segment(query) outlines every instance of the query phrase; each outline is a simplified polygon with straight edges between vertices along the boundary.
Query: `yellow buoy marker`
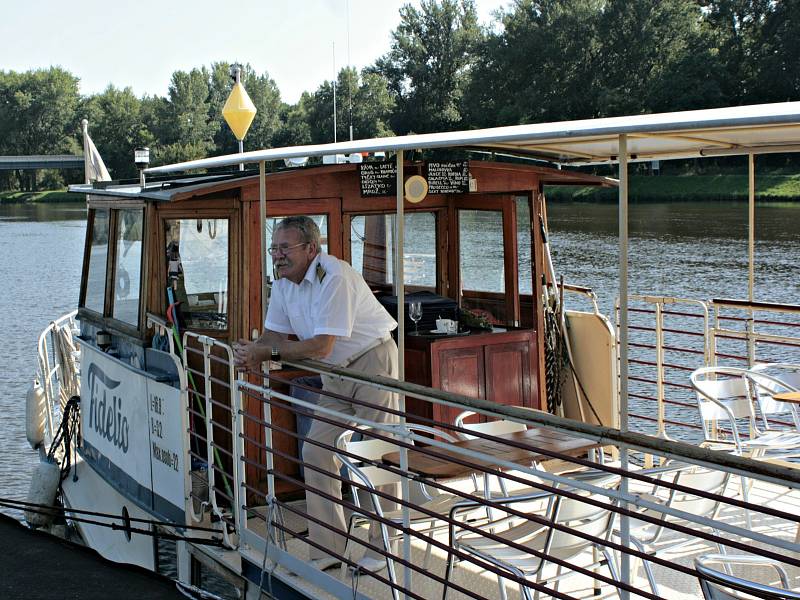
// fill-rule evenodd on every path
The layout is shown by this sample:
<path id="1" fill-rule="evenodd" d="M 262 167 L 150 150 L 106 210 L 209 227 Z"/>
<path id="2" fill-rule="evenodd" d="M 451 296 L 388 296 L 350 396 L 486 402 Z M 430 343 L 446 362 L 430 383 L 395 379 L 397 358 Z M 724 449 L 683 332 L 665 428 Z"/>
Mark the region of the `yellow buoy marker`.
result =
<path id="1" fill-rule="evenodd" d="M 237 81 L 234 85 L 228 98 L 223 108 L 222 113 L 227 123 L 237 139 L 242 142 L 255 116 L 257 109 L 247 93 L 243 85 Z"/>

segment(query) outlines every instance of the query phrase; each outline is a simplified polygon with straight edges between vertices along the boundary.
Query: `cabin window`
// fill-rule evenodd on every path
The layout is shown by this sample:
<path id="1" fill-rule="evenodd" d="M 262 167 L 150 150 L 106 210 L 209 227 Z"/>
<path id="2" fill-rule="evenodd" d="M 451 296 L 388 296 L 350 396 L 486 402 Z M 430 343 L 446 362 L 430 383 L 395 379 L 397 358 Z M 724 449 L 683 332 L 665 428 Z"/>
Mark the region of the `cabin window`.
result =
<path id="1" fill-rule="evenodd" d="M 324 214 L 319 215 L 307 215 L 313 219 L 319 228 L 321 236 L 321 250 L 326 253 L 328 252 L 328 217 Z M 271 217 L 267 219 L 267 235 L 266 237 L 268 245 L 271 241 L 274 230 L 280 221 L 285 217 L 282 216 L 278 217 Z M 271 255 L 267 253 L 267 264 L 268 282 L 274 281 L 273 261 Z"/>
<path id="2" fill-rule="evenodd" d="M 395 215 L 357 215 L 352 218 L 350 237 L 352 266 L 361 273 L 368 284 L 374 286 L 384 287 L 392 284 L 394 277 L 394 245 Z M 404 241 L 404 283 L 410 287 L 436 289 L 436 218 L 433 212 L 411 212 L 404 215 L 405 230 Z"/>
<path id="3" fill-rule="evenodd" d="M 518 285 L 520 294 L 532 294 L 532 282 L 531 267 L 532 263 L 531 252 L 531 232 L 530 209 L 527 196 L 517 196 L 515 200 L 516 208 L 517 232 L 518 260 Z"/>
<path id="4" fill-rule="evenodd" d="M 107 262 L 109 233 L 109 209 L 94 209 L 91 224 L 91 238 L 89 243 L 88 272 L 87 270 L 83 306 L 100 314 L 104 313 Z"/>
<path id="5" fill-rule="evenodd" d="M 169 304 L 180 302 L 180 314 L 185 328 L 224 330 L 228 327 L 229 269 L 229 221 L 223 218 L 201 219 L 165 219 L 165 254 L 167 278 L 167 297 Z"/>
<path id="6" fill-rule="evenodd" d="M 143 209 L 124 209 L 117 212 L 114 276 L 114 301 L 112 314 L 113 318 L 138 327 L 142 256 L 143 222 Z"/>
<path id="7" fill-rule="evenodd" d="M 494 292 L 505 292 L 503 218 L 501 211 L 475 210 L 461 209 L 459 213 L 459 233 L 461 286 L 462 290 Z"/>

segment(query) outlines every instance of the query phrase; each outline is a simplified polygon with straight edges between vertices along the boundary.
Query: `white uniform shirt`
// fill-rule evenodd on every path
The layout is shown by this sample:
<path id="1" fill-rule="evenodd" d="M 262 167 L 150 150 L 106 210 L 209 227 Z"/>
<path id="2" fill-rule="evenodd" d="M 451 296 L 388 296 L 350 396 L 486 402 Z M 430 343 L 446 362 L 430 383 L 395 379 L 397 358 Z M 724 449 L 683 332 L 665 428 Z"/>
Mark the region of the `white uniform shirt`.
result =
<path id="1" fill-rule="evenodd" d="M 323 361 L 337 366 L 363 351 L 377 340 L 384 337 L 397 327 L 397 323 L 378 301 L 363 279 L 348 263 L 330 255 L 319 253 L 309 266 L 303 280 L 298 285 L 284 277 L 274 282 L 265 322 L 266 329 L 285 334 L 295 334 L 301 341 L 322 334 L 332 335 L 337 337 L 331 354 Z"/>

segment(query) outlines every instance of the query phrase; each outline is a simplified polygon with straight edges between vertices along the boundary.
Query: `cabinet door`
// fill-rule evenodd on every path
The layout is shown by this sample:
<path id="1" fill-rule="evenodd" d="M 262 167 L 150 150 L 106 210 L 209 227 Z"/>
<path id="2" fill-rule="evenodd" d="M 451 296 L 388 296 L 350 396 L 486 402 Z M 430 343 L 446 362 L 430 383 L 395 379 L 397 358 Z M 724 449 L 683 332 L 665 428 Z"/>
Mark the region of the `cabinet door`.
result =
<path id="1" fill-rule="evenodd" d="M 463 348 L 443 349 L 433 352 L 433 363 L 434 387 L 437 387 L 437 377 L 439 389 L 476 398 L 485 398 L 485 380 L 483 348 L 478 346 Z M 435 418 L 445 422 L 452 423 L 461 410 L 437 404 L 434 410 Z"/>
<path id="2" fill-rule="evenodd" d="M 486 382 L 485 399 L 501 404 L 519 406 L 531 406 L 530 341 L 521 341 L 496 344 L 489 344 L 484 347 Z"/>

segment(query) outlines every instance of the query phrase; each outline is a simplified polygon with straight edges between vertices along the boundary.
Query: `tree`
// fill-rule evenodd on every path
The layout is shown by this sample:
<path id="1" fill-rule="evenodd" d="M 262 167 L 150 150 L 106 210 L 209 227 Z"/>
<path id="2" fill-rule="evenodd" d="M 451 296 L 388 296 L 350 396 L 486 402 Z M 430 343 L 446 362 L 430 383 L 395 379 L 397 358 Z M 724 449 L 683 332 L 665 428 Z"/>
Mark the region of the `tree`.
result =
<path id="1" fill-rule="evenodd" d="M 717 51 L 722 69 L 721 88 L 727 104 L 742 104 L 751 102 L 763 92 L 756 86 L 758 67 L 757 62 L 759 54 L 758 46 L 762 41 L 762 29 L 767 18 L 776 3 L 772 0 L 701 0 L 706 20 L 714 37 L 712 41 Z"/>
<path id="2" fill-rule="evenodd" d="M 282 104 L 279 115 L 280 121 L 280 125 L 273 138 L 275 146 L 279 147 L 310 144 L 312 139 L 311 130 L 308 120 L 309 107 L 313 102 L 313 98 L 308 92 L 304 92 L 298 102 L 294 105 Z"/>
<path id="3" fill-rule="evenodd" d="M 597 32 L 598 18 L 603 5 L 602 0 L 519 0 L 506 11 L 499 13 L 497 27 L 489 33 L 476 51 L 476 62 L 465 98 L 465 113 L 471 126 L 488 126 L 589 117 L 594 116 L 598 109 L 595 83 L 600 51 Z"/>
<path id="4" fill-rule="evenodd" d="M 800 0 L 786 0 L 772 4 L 754 44 L 756 58 L 758 67 L 755 79 L 754 92 L 751 97 L 754 102 L 773 102 L 792 101 L 800 99 Z"/>
<path id="5" fill-rule="evenodd" d="M 704 108 L 714 104 L 721 98 L 717 90 L 719 74 L 711 49 L 702 36 L 702 13 L 694 0 L 664 0 L 655 3 L 648 0 L 608 0 L 600 16 L 597 32 L 601 47 L 596 78 L 598 85 L 597 104 L 605 116 L 651 112 L 655 109 L 672 110 L 679 108 Z M 706 90 L 708 97 L 696 95 L 699 90 Z M 681 97 L 682 91 L 690 95 L 686 98 Z"/>
<path id="6" fill-rule="evenodd" d="M 391 50 L 378 60 L 370 72 L 379 73 L 387 79 L 397 106 L 393 127 L 398 133 L 425 132 L 454 129 L 462 124 L 462 97 L 474 59 L 473 51 L 482 37 L 473 0 L 423 0 L 419 9 L 407 4 L 400 9 L 401 23 L 392 34 Z"/>
<path id="7" fill-rule="evenodd" d="M 205 157 L 215 149 L 214 137 L 220 127 L 220 123 L 211 116 L 209 83 L 210 77 L 208 70 L 204 67 L 187 72 L 177 71 L 173 73 L 169 89 L 167 102 L 158 104 L 159 113 L 157 119 L 160 124 L 159 138 L 160 146 L 156 146 L 154 156 L 158 163 L 191 160 Z"/>
<path id="8" fill-rule="evenodd" d="M 389 93 L 386 78 L 373 72 L 365 71 L 360 81 L 356 69 L 348 67 L 341 70 L 338 75 L 336 86 L 337 101 L 336 106 L 336 140 L 341 141 L 350 139 L 350 124 L 353 124 L 353 139 L 363 139 L 391 135 L 391 130 L 388 123 L 394 103 Z M 313 95 L 305 95 L 301 98 L 303 115 L 311 143 L 333 143 L 333 82 L 325 81 Z"/>
<path id="9" fill-rule="evenodd" d="M 155 137 L 144 122 L 142 111 L 143 100 L 137 99 L 130 87 L 122 90 L 109 86 L 102 94 L 94 95 L 83 101 L 79 114 L 89 120 L 90 134 L 112 176 L 117 179 L 136 177 L 137 172 L 133 160 L 133 152 L 136 147 L 155 146 Z"/>
<path id="10" fill-rule="evenodd" d="M 22 155 L 45 154 L 79 154 L 81 149 L 73 135 L 80 127 L 75 118 L 75 112 L 79 99 L 77 77 L 58 67 L 21 73 L 0 71 L 0 153 Z M 27 187 L 31 190 L 35 185 L 35 171 L 28 178 Z"/>

